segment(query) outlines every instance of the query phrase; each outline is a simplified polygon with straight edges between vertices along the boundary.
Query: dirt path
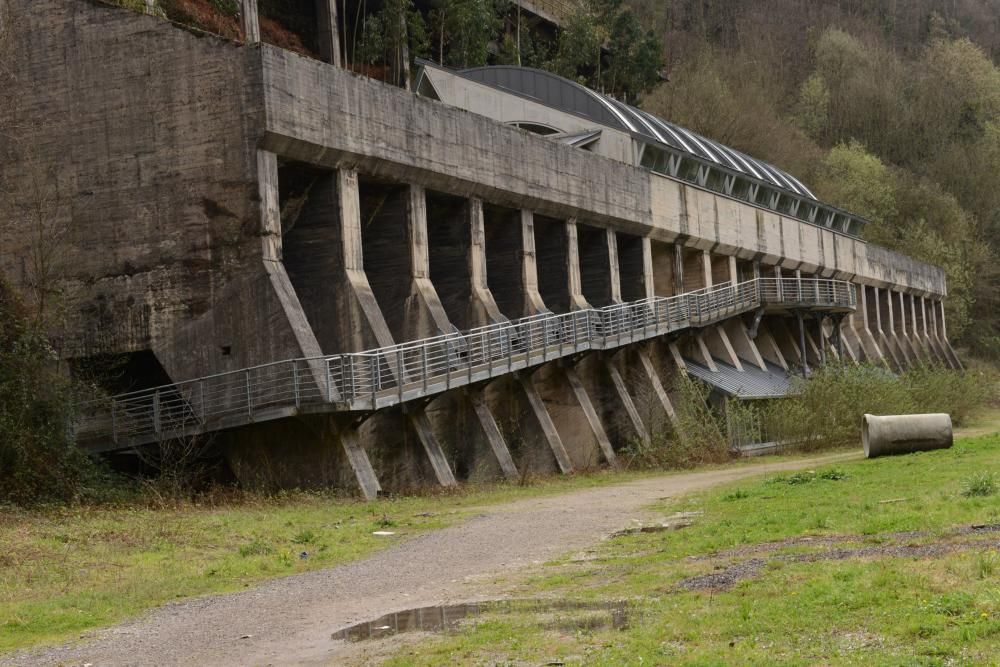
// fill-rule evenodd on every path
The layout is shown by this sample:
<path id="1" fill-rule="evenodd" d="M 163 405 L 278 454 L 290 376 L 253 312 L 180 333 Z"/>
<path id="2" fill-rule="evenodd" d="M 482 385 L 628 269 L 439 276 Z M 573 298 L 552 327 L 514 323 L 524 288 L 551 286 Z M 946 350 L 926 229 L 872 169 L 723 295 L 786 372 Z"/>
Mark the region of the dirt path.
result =
<path id="1" fill-rule="evenodd" d="M 331 664 L 344 656 L 345 644 L 330 638 L 337 629 L 390 612 L 451 601 L 481 599 L 502 594 L 525 569 L 556 556 L 591 545 L 613 532 L 649 515 L 644 508 L 661 499 L 752 476 L 857 458 L 861 454 L 836 454 L 778 463 L 758 463 L 737 468 L 678 474 L 484 508 L 483 513 L 455 526 L 413 538 L 364 560 L 334 568 L 274 580 L 244 592 L 195 599 L 164 606 L 136 620 L 95 633 L 91 640 L 0 660 L 0 665 L 205 665 L 256 665 Z"/>

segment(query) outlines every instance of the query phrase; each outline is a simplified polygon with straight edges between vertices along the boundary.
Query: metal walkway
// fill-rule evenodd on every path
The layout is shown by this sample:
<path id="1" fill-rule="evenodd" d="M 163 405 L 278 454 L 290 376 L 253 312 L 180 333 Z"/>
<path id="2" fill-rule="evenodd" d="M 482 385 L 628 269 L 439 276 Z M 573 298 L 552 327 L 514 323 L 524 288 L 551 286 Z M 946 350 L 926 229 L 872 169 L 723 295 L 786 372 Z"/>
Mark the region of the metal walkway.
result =
<path id="1" fill-rule="evenodd" d="M 366 412 L 438 394 L 588 351 L 613 349 L 690 328 L 702 327 L 757 308 L 800 308 L 837 312 L 854 311 L 856 304 L 855 288 L 850 282 L 823 279 L 761 278 L 737 284 L 708 288 L 671 297 L 661 297 L 562 314 L 547 314 L 369 351 L 314 358 L 292 359 L 119 395 L 86 406 L 76 428 L 77 443 L 93 451 L 107 451 L 300 414 L 339 412 Z"/>

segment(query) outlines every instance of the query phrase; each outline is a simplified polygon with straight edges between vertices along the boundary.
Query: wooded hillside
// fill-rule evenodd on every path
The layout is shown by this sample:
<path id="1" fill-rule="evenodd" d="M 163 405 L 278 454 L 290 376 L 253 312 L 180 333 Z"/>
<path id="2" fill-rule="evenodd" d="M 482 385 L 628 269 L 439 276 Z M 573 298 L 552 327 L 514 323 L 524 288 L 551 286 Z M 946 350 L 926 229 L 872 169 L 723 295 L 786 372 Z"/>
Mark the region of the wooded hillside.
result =
<path id="1" fill-rule="evenodd" d="M 951 295 L 947 302 L 950 335 L 978 355 L 1000 356 L 1000 122 L 1000 0 L 625 0 L 635 13 L 663 39 L 669 82 L 657 86 L 641 103 L 646 109 L 791 171 L 811 186 L 822 199 L 867 216 L 873 223 L 866 232 L 867 239 L 946 267 Z"/>

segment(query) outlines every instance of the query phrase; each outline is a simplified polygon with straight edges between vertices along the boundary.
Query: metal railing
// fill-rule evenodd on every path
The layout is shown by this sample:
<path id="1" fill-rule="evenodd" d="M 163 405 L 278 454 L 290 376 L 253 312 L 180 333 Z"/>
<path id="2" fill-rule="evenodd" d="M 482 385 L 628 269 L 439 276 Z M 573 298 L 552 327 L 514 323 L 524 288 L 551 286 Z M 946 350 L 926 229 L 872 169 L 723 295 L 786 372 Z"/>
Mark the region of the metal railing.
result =
<path id="1" fill-rule="evenodd" d="M 727 284 L 669 297 L 660 297 L 562 314 L 545 314 L 373 350 L 322 357 L 287 360 L 124 394 L 86 405 L 76 430 L 78 443 L 96 443 L 103 449 L 134 445 L 181 435 L 214 430 L 306 412 L 368 411 L 439 393 L 585 351 L 611 349 L 691 327 L 699 327 L 764 306 L 842 310 L 854 310 L 856 301 L 853 284 L 837 280 L 760 278 L 737 284 Z"/>

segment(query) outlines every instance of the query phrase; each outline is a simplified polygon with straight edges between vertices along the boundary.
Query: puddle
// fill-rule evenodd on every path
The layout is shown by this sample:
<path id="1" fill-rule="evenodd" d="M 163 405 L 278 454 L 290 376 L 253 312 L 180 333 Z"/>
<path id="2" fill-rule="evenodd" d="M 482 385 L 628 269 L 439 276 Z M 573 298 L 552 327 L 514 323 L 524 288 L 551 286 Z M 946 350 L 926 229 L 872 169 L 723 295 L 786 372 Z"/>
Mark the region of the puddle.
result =
<path id="1" fill-rule="evenodd" d="M 487 613 L 506 614 L 517 612 L 544 615 L 548 617 L 540 620 L 543 627 L 564 630 L 594 630 L 607 628 L 626 629 L 633 612 L 628 601 L 604 602 L 579 602 L 552 600 L 502 600 L 423 607 L 387 614 L 374 620 L 357 624 L 334 633 L 331 639 L 355 642 L 381 638 L 405 632 L 444 632 L 455 629 L 462 620 Z"/>

